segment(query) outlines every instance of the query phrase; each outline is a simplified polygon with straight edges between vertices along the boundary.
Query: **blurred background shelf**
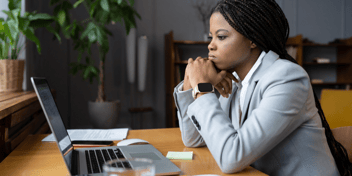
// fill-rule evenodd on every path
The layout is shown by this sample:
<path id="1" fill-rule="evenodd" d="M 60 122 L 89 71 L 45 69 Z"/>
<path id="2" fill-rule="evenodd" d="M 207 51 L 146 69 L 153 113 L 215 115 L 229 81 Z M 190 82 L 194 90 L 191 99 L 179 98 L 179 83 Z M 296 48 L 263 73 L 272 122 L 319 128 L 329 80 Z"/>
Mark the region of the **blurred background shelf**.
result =
<path id="1" fill-rule="evenodd" d="M 306 70 L 310 77 L 310 79 L 320 80 L 323 82 L 312 82 L 313 88 L 319 98 L 320 96 L 321 90 L 325 88 L 334 89 L 344 89 L 349 90 L 352 84 L 352 38 L 344 39 L 337 39 L 327 44 L 315 43 L 303 38 L 302 34 L 288 38 L 286 45 L 288 53 Z M 187 64 L 187 61 L 190 57 L 194 59 L 198 56 L 207 57 L 208 53 L 207 45 L 211 42 L 207 41 L 173 40 L 173 31 L 171 31 L 165 35 L 165 69 L 166 107 L 167 127 L 178 127 L 178 122 L 173 95 L 174 88 L 183 80 L 185 68 Z M 318 63 L 313 61 L 317 58 L 328 58 L 331 63 Z"/>

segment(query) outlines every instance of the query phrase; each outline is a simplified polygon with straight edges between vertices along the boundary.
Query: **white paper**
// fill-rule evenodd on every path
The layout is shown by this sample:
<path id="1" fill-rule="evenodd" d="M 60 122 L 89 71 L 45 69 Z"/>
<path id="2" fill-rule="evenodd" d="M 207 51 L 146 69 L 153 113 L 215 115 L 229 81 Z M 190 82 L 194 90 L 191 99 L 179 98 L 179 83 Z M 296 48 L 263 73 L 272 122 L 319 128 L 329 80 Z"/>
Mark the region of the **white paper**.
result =
<path id="1" fill-rule="evenodd" d="M 92 141 L 110 141 L 121 140 L 126 139 L 128 131 L 128 128 L 118 128 L 114 129 L 67 129 L 70 139 L 71 137 L 71 141 L 79 140 Z M 55 141 L 53 134 L 50 134 L 41 141 Z"/>

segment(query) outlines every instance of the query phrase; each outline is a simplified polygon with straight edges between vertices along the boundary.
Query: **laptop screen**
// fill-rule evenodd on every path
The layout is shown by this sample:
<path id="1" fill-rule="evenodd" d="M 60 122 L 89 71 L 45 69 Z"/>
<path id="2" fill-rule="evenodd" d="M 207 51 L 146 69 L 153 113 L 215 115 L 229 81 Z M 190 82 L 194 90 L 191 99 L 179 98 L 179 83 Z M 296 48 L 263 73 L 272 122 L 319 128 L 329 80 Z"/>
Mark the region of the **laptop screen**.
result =
<path id="1" fill-rule="evenodd" d="M 63 122 L 53 97 L 46 79 L 42 78 L 35 78 L 31 77 L 32 83 L 42 107 L 50 127 L 52 132 L 54 135 L 57 141 L 58 146 L 61 152 L 65 159 L 65 161 L 69 170 L 71 170 L 71 163 L 72 151 L 73 147 L 70 139 Z"/>

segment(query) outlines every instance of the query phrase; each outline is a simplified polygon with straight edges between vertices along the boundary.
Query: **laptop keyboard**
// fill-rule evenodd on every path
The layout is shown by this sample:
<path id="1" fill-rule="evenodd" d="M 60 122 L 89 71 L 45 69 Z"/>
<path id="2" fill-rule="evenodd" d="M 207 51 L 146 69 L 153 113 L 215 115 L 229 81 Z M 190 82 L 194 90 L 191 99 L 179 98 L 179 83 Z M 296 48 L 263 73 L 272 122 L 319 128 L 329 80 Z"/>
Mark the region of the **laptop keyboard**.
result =
<path id="1" fill-rule="evenodd" d="M 116 159 L 123 159 L 125 158 L 122 153 L 120 149 L 116 148 L 117 149 L 106 149 L 90 150 L 86 150 L 85 152 L 87 167 L 89 175 L 90 174 L 95 173 L 99 173 L 103 172 L 103 171 L 102 167 L 105 162 Z M 112 165 L 112 166 L 120 168 L 131 168 L 131 167 L 130 163 L 121 161 L 113 164 Z"/>

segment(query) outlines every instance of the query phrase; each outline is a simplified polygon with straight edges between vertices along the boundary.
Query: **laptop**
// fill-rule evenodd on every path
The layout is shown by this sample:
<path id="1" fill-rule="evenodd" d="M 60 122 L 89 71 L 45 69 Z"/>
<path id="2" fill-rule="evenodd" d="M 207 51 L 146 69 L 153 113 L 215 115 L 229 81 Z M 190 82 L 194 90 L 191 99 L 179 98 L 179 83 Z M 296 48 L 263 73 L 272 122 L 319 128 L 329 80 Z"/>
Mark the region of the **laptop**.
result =
<path id="1" fill-rule="evenodd" d="M 31 81 L 43 110 L 53 135 L 55 136 L 56 142 L 66 165 L 72 176 L 73 175 L 90 175 L 94 176 L 103 175 L 102 166 L 105 162 L 113 159 L 134 158 L 145 158 L 152 159 L 155 164 L 155 175 L 173 175 L 178 174 L 182 171 L 168 159 L 161 154 L 156 148 L 149 144 L 142 145 L 122 146 L 97 147 L 91 148 L 85 148 L 73 149 L 73 145 L 62 120 L 57 107 L 50 90 L 47 80 L 44 78 L 39 78 L 31 77 Z M 120 162 L 122 163 L 116 163 L 117 167 L 132 168 L 136 167 L 132 163 Z"/>

